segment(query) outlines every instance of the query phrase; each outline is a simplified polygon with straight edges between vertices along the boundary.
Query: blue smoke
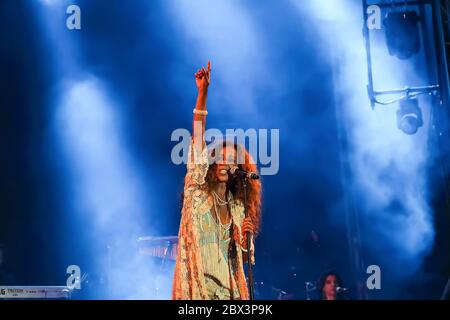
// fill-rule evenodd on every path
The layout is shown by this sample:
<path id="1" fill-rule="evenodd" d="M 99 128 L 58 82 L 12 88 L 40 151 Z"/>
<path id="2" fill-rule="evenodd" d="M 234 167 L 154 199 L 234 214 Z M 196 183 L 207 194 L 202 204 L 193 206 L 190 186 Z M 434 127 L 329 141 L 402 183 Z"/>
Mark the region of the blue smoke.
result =
<path id="1" fill-rule="evenodd" d="M 73 256 L 71 262 L 89 267 L 87 273 L 96 270 L 87 276 L 96 283 L 98 292 L 90 292 L 91 297 L 122 299 L 158 299 L 170 297 L 171 279 L 157 278 L 156 275 L 160 267 L 138 254 L 138 237 L 149 233 L 155 234 L 148 208 L 153 208 L 159 206 L 149 194 L 154 194 L 149 185 L 141 165 L 131 154 L 128 146 L 129 142 L 124 132 L 127 127 L 126 116 L 120 111 L 125 109 L 119 94 L 114 94 L 103 80 L 86 70 L 82 61 L 76 36 L 65 29 L 65 9 L 70 3 L 66 1 L 43 1 L 43 7 L 36 6 L 42 13 L 42 25 L 52 52 L 57 57 L 53 66 L 56 77 L 54 104 L 51 109 L 53 116 L 54 143 L 56 148 L 60 148 L 62 167 L 67 181 L 65 185 L 67 197 L 65 212 L 68 222 L 64 229 L 68 234 L 72 234 L 79 239 L 79 250 L 85 254 L 83 258 Z"/>
<path id="2" fill-rule="evenodd" d="M 351 147 L 350 157 L 352 174 L 351 185 L 347 186 L 357 197 L 363 230 L 364 248 L 374 254 L 369 264 L 380 264 L 400 279 L 410 276 L 420 268 L 424 258 L 430 251 L 433 244 L 434 232 L 432 224 L 432 213 L 429 202 L 429 188 L 427 180 L 427 170 L 433 153 L 428 148 L 431 100 L 427 97 L 420 99 L 425 124 L 416 135 L 409 136 L 397 129 L 396 120 L 397 104 L 371 109 L 366 91 L 367 77 L 367 65 L 363 39 L 361 30 L 363 22 L 362 5 L 359 1 L 328 1 L 302 1 L 302 6 L 297 2 L 293 1 L 302 15 L 308 15 L 312 23 L 322 36 L 324 54 L 333 56 L 340 65 L 335 70 L 335 85 L 336 94 L 342 97 L 343 104 L 337 106 L 337 112 L 343 113 Z M 383 31 L 379 31 L 372 39 L 375 87 L 379 90 L 422 85 L 427 82 L 411 61 L 401 61 L 389 56 L 384 41 Z"/>

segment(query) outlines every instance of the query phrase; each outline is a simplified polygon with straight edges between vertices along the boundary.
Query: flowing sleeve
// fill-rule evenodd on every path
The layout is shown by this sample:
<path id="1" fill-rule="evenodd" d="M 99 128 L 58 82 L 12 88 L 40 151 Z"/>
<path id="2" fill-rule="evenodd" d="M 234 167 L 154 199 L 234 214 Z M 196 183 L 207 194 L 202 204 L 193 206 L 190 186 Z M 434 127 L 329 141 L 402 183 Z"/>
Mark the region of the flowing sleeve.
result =
<path id="1" fill-rule="evenodd" d="M 204 272 L 201 257 L 198 231 L 199 229 L 197 213 L 201 211 L 202 206 L 206 205 L 208 197 L 205 191 L 206 184 L 205 180 L 208 169 L 208 153 L 204 142 L 201 149 L 196 150 L 192 142 L 188 152 L 187 171 L 185 179 L 183 205 L 179 232 L 178 237 L 178 252 L 174 276 L 172 295 L 172 299 L 193 300 L 200 299 L 204 300 L 208 298 L 207 292 L 205 288 Z"/>
<path id="2" fill-rule="evenodd" d="M 186 187 L 192 187 L 201 186 L 205 184 L 205 180 L 207 172 L 209 167 L 208 156 L 208 148 L 206 147 L 206 143 L 203 141 L 197 145 L 192 142 L 189 149 L 187 165 L 186 183 Z"/>

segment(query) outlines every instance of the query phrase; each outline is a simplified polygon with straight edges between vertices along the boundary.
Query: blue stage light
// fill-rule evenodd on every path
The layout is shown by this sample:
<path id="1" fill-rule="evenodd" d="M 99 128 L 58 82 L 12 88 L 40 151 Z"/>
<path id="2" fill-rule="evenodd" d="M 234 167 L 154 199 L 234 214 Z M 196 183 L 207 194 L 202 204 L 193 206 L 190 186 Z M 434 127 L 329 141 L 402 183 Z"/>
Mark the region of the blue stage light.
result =
<path id="1" fill-rule="evenodd" d="M 397 127 L 401 130 L 406 134 L 411 135 L 417 133 L 418 129 L 423 126 L 423 121 L 422 112 L 419 106 L 417 99 L 404 99 L 406 100 L 401 100 L 399 104 L 401 106 L 397 112 Z"/>
<path id="2" fill-rule="evenodd" d="M 407 11 L 403 12 L 389 12 L 384 20 L 384 24 L 386 28 L 386 42 L 390 55 L 395 56 L 402 60 L 410 59 L 415 54 L 419 52 L 421 47 L 420 39 L 420 35 L 418 23 L 420 22 L 420 17 L 416 11 Z"/>

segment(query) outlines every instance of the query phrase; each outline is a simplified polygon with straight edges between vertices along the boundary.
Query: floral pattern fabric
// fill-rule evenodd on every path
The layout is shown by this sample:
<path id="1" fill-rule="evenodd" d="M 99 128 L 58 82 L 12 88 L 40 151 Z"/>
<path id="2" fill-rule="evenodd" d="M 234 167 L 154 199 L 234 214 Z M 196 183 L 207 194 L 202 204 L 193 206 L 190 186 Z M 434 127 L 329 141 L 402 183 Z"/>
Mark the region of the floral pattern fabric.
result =
<path id="1" fill-rule="evenodd" d="M 232 198 L 229 199 L 229 206 L 231 214 L 230 240 L 228 244 L 231 248 L 227 261 L 230 279 L 229 283 L 217 283 L 216 278 L 224 279 L 223 271 L 219 274 L 215 271 L 222 270 L 219 265 L 212 267 L 211 261 L 204 261 L 204 259 L 217 259 L 218 254 L 206 255 L 204 249 L 205 235 L 202 231 L 206 217 L 211 214 L 213 205 L 213 198 L 207 191 L 205 179 L 208 168 L 208 150 L 204 144 L 200 153 L 192 144 L 188 157 L 187 173 L 185 177 L 184 192 L 184 198 L 178 240 L 178 250 L 173 282 L 172 298 L 178 300 L 195 300 L 224 299 L 235 298 L 237 292 L 239 299 L 247 300 L 249 296 L 243 264 L 242 234 L 241 229 L 244 216 L 244 206 L 240 201 Z M 252 240 L 250 251 L 250 258 L 254 265 L 254 248 Z M 216 242 L 215 248 L 221 252 Z"/>

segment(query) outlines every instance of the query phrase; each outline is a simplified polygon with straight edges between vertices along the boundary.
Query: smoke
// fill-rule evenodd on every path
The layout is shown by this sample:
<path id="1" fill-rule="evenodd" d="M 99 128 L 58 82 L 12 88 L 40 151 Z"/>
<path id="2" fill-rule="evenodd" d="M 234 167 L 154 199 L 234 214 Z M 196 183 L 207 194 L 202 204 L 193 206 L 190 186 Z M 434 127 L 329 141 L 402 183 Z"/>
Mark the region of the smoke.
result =
<path id="1" fill-rule="evenodd" d="M 65 94 L 55 114 L 55 119 L 67 160 L 70 165 L 71 205 L 75 214 L 87 216 L 88 222 L 82 232 L 90 233 L 96 243 L 85 244 L 96 258 L 96 269 L 102 273 L 105 285 L 99 288 L 101 296 L 122 299 L 136 299 L 169 298 L 169 293 L 155 292 L 157 277 L 159 269 L 152 261 L 138 254 L 138 237 L 151 231 L 147 209 L 156 206 L 145 194 L 149 189 L 144 183 L 139 166 L 126 149 L 126 142 L 120 133 L 121 125 L 116 112 L 118 107 L 105 95 L 107 91 L 97 78 L 92 76 L 85 80 L 67 84 L 67 88 L 62 90 Z M 166 284 L 164 288 L 171 287 Z"/>
<path id="2" fill-rule="evenodd" d="M 301 7 L 299 2 L 292 1 L 303 15 L 308 15 L 311 21 L 322 37 L 324 58 L 331 59 L 335 65 L 335 89 L 342 102 L 337 107 L 337 111 L 343 116 L 350 143 L 351 153 L 349 157 L 351 164 L 352 184 L 346 187 L 355 194 L 363 229 L 363 246 L 374 254 L 369 264 L 383 265 L 399 277 L 406 277 L 414 273 L 421 265 L 422 259 L 430 250 L 433 243 L 434 231 L 432 225 L 432 213 L 429 205 L 427 177 L 427 167 L 430 156 L 427 143 L 428 139 L 430 103 L 427 97 L 419 99 L 424 116 L 424 125 L 416 135 L 409 136 L 397 129 L 396 120 L 397 104 L 371 109 L 366 89 L 367 79 L 367 64 L 362 32 L 363 19 L 361 1 L 327 1 L 303 1 Z M 389 56 L 384 41 L 383 31 L 379 31 L 372 39 L 375 88 L 379 90 L 394 89 L 423 84 L 424 80 L 411 61 L 401 61 Z"/>
<path id="3" fill-rule="evenodd" d="M 396 105 L 371 110 L 366 92 L 367 70 L 362 32 L 362 9 L 359 1 L 306 0 L 292 2 L 293 7 L 298 9 L 298 18 L 291 12 L 271 18 L 269 28 L 251 7 L 236 1 L 193 1 L 176 0 L 167 5 L 167 24 L 174 28 L 183 41 L 173 41 L 173 51 L 182 56 L 168 68 L 155 69 L 178 93 L 188 96 L 193 86 L 193 73 L 185 72 L 187 68 L 212 60 L 214 90 L 211 90 L 210 101 L 227 107 L 214 109 L 214 114 L 221 118 L 228 113 L 243 121 L 251 121 L 252 126 L 276 122 L 286 146 L 281 157 L 283 170 L 292 169 L 298 180 L 279 175 L 268 181 L 267 212 L 306 212 L 297 216 L 287 216 L 289 223 L 279 226 L 279 235 L 289 237 L 286 248 L 273 250 L 272 255 L 280 252 L 280 260 L 292 254 L 290 245 L 295 242 L 299 227 L 321 221 L 317 212 L 326 211 L 328 198 L 322 201 L 321 175 L 327 177 L 327 183 L 338 180 L 338 174 L 329 164 L 331 129 L 322 127 L 330 117 L 324 110 L 324 104 L 330 102 L 312 82 L 327 82 L 315 59 L 307 60 L 310 48 L 320 46 L 313 42 L 309 48 L 302 48 L 308 40 L 322 43 L 323 60 L 334 67 L 335 91 L 342 101 L 337 107 L 344 120 L 350 142 L 352 179 L 346 190 L 355 195 L 363 227 L 364 246 L 371 254 L 370 264 L 378 264 L 406 276 L 418 268 L 433 240 L 426 174 L 430 156 L 427 146 L 430 107 L 426 98 L 420 99 L 425 124 L 414 137 L 403 134 L 396 126 Z M 76 215 L 88 221 L 85 228 L 73 228 L 84 234 L 91 233 L 90 242 L 81 243 L 86 252 L 91 251 L 94 262 L 108 280 L 102 290 L 114 298 L 168 298 L 172 280 L 158 276 L 161 267 L 137 254 L 137 236 L 159 233 L 151 228 L 151 216 L 146 208 L 161 212 L 162 204 L 151 195 L 157 194 L 149 187 L 152 183 L 143 173 L 142 166 L 132 153 L 126 134 L 127 106 L 121 95 L 113 94 L 110 87 L 82 62 L 77 36 L 64 30 L 64 13 L 55 17 L 55 12 L 66 12 L 44 5 L 42 23 L 54 56 L 49 64 L 61 77 L 55 87 L 62 88 L 53 109 L 60 147 L 65 151 L 62 162 L 69 173 L 67 186 L 68 222 Z M 423 83 L 423 77 L 408 60 L 402 62 L 388 56 L 383 37 L 373 37 L 375 84 L 378 89 L 399 88 Z M 301 20 L 309 20 L 322 37 L 318 40 L 303 34 L 304 38 L 291 40 L 283 31 L 293 36 L 302 33 L 294 31 L 307 25 Z M 309 209 L 315 213 L 313 218 L 307 215 L 307 199 L 322 204 Z M 286 6 L 278 3 L 272 7 L 282 11 Z M 274 187 L 269 182 L 278 181 L 283 188 Z M 167 119 L 179 116 L 168 110 Z M 151 37 L 156 30 L 149 29 L 144 32 Z M 276 238 L 276 233 L 266 233 L 268 239 Z M 157 37 L 170 37 L 171 33 L 161 33 Z M 176 83 L 180 78 L 186 82 L 181 85 Z M 289 196 L 300 201 L 288 202 Z M 340 214 L 335 220 L 344 220 Z M 150 44 L 146 50 L 154 50 Z"/>
<path id="4" fill-rule="evenodd" d="M 215 85 L 213 94 L 218 96 L 216 100 L 221 101 L 229 113 L 236 112 L 259 117 L 257 102 L 257 93 L 261 91 L 260 82 L 256 79 L 269 79 L 270 75 L 265 63 L 266 48 L 263 35 L 258 30 L 242 3 L 238 1 L 212 1 L 203 0 L 194 2 L 187 0 L 171 1 L 167 9 L 168 15 L 172 22 L 179 30 L 182 37 L 177 49 L 184 52 L 187 57 L 194 56 L 202 60 L 195 59 L 194 65 L 206 65 L 207 60 L 212 59 L 212 80 Z M 176 66 L 177 70 L 171 73 L 175 75 L 180 68 Z M 192 75 L 188 74 L 191 82 Z"/>
<path id="5" fill-rule="evenodd" d="M 131 153 L 125 132 L 127 117 L 122 111 L 125 107 L 119 95 L 113 93 L 103 80 L 86 70 L 82 61 L 77 37 L 65 30 L 64 15 L 66 2 L 45 1 L 40 9 L 42 14 L 41 22 L 52 53 L 58 60 L 51 60 L 55 76 L 53 105 L 50 109 L 53 116 L 53 142 L 61 151 L 62 175 L 68 179 L 64 187 L 67 199 L 63 212 L 67 216 L 68 226 L 60 226 L 65 232 L 77 238 L 78 249 L 84 256 L 80 258 L 65 252 L 74 264 L 88 265 L 90 269 L 81 271 L 86 272 L 95 292 L 89 292 L 87 298 L 95 297 L 121 299 L 166 299 L 170 297 L 171 279 L 158 276 L 161 266 L 155 264 L 151 259 L 139 254 L 138 236 L 157 233 L 152 227 L 152 221 L 147 208 L 159 207 L 153 198 L 147 195 L 154 193 L 147 180 L 142 165 Z"/>

